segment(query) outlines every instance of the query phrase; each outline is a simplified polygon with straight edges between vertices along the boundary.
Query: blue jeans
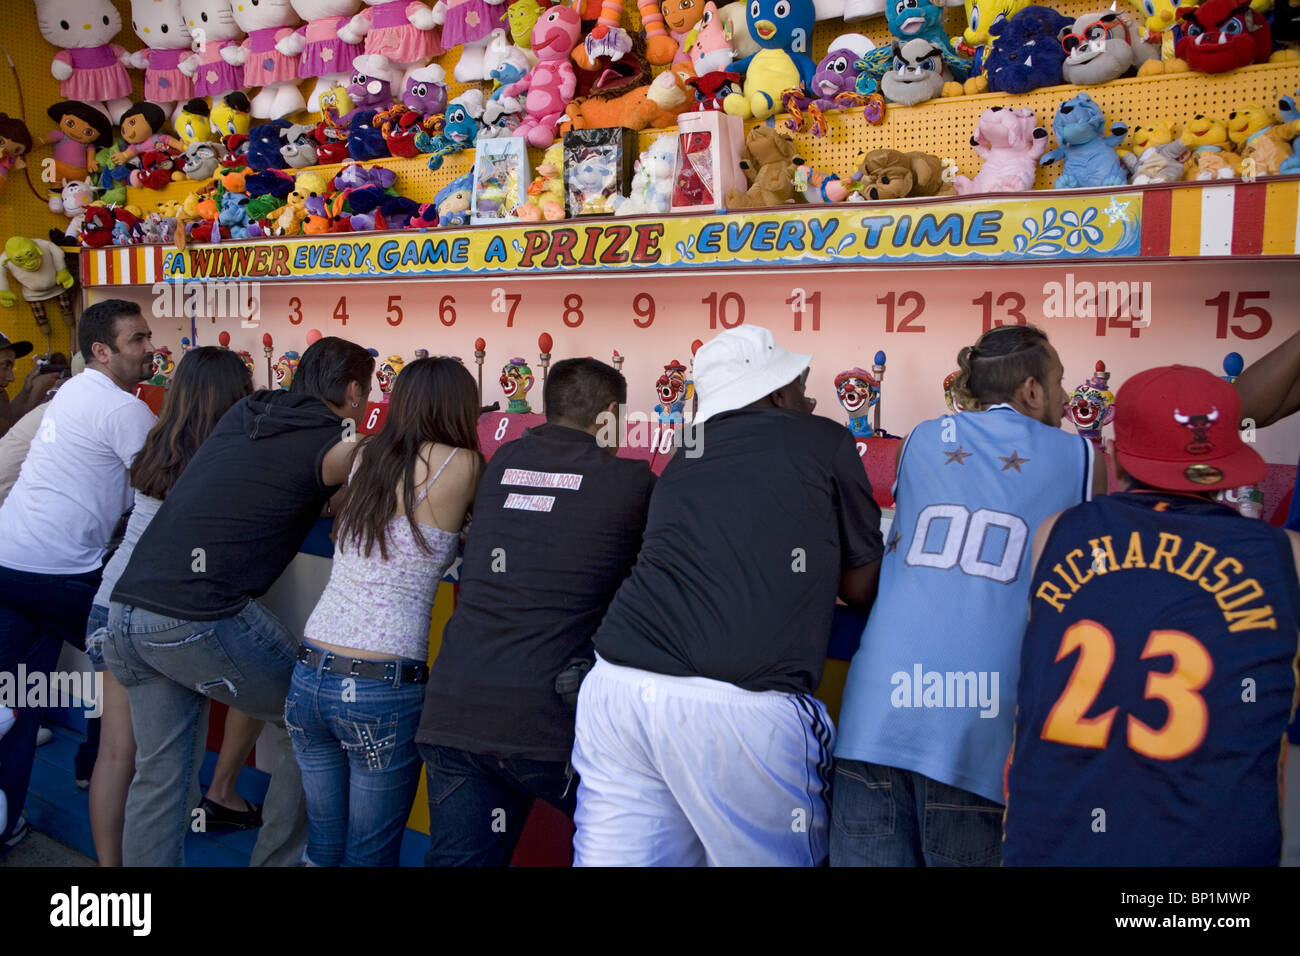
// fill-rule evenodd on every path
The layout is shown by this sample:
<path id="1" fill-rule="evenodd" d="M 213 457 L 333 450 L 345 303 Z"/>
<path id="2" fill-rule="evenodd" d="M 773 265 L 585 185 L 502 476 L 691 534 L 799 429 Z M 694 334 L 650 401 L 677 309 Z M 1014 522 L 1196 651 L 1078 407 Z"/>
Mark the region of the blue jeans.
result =
<path id="1" fill-rule="evenodd" d="M 123 837 L 123 865 L 183 866 L 186 829 L 201 826 L 201 817 L 191 818 L 190 809 L 198 805 L 198 775 L 205 750 L 208 697 L 221 701 L 254 718 L 280 723 L 298 641 L 276 618 L 253 600 L 237 616 L 213 621 L 184 621 L 115 602 L 110 606 L 109 633 L 103 645 L 104 662 L 128 692 L 137 747 L 136 770 L 127 799 Z"/>
<path id="2" fill-rule="evenodd" d="M 0 567 L 0 673 L 11 675 L 10 679 L 16 681 L 20 663 L 28 674 L 40 672 L 48 674 L 56 667 L 63 640 L 81 647 L 93 596 L 98 587 L 101 572 L 97 570 L 77 575 L 52 575 L 21 571 Z M 15 708 L 15 724 L 0 742 L 0 790 L 6 794 L 9 810 L 7 823 L 0 835 L 0 842 L 12 835 L 20 817 L 29 786 L 42 708 L 21 706 L 25 700 L 19 699 Z M 26 688 L 16 688 L 22 698 Z"/>
<path id="3" fill-rule="evenodd" d="M 308 815 L 307 861 L 314 866 L 397 866 L 407 820 L 417 791 L 421 764 L 414 742 L 426 685 L 405 684 L 341 675 L 299 662 L 294 669 L 283 717 L 301 773 Z"/>
<path id="4" fill-rule="evenodd" d="M 425 856 L 425 866 L 505 867 L 509 864 L 535 799 L 542 798 L 572 818 L 576 802 L 577 778 L 567 763 L 476 754 L 458 749 L 421 744 L 418 751 L 425 762 L 430 821 L 430 847 Z"/>
<path id="5" fill-rule="evenodd" d="M 1001 859 L 1003 805 L 931 779 L 914 772 L 860 761 L 837 759 L 832 787 L 830 857 L 831 866 L 1000 866 Z"/>

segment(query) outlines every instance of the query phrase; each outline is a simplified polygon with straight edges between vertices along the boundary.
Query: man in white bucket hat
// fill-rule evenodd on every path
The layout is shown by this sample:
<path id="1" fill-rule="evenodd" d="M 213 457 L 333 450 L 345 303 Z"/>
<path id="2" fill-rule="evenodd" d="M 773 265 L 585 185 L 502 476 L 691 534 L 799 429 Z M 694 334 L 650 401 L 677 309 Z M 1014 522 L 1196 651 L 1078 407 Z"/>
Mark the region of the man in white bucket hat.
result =
<path id="1" fill-rule="evenodd" d="M 701 455 L 673 457 L 657 483 L 637 564 L 618 592 L 594 639 L 598 660 L 581 687 L 572 764 L 580 777 L 576 815 L 576 865 L 818 865 L 828 856 L 827 786 L 834 729 L 823 705 L 812 696 L 824 668 L 835 597 L 863 609 L 873 601 L 882 549 L 878 510 L 852 438 L 844 426 L 811 414 L 813 402 L 804 395 L 810 358 L 777 346 L 768 329 L 746 325 L 724 332 L 698 349 L 694 364 Z"/>

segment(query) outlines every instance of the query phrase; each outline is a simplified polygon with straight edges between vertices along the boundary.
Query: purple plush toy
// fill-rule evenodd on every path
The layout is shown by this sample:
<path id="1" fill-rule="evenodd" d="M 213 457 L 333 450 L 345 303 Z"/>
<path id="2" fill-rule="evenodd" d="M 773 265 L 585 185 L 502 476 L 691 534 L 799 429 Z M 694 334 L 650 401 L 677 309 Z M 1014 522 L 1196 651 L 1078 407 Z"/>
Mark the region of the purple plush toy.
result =
<path id="1" fill-rule="evenodd" d="M 808 89 L 819 109 L 825 110 L 837 108 L 834 104 L 834 97 L 840 92 L 854 92 L 857 78 L 861 70 L 855 65 L 875 46 L 867 37 L 857 34 L 845 34 L 831 41 L 828 53 L 818 64 Z"/>
<path id="2" fill-rule="evenodd" d="M 445 113 L 448 95 L 444 69 L 435 63 L 413 71 L 407 75 L 401 100 L 404 105 L 424 117 Z"/>
<path id="3" fill-rule="evenodd" d="M 368 54 L 353 58 L 354 73 L 346 90 L 355 108 L 350 117 L 363 110 L 385 111 L 393 106 L 394 101 L 387 61 L 382 55 Z"/>

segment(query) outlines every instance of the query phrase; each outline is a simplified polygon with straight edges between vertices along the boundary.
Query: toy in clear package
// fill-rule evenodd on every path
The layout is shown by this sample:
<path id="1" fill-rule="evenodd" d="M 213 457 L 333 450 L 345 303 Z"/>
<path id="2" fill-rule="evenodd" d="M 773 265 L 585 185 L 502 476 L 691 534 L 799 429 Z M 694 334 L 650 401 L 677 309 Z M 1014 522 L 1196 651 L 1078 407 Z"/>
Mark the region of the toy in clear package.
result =
<path id="1" fill-rule="evenodd" d="M 564 172 L 569 216 L 613 215 L 615 201 L 626 192 L 631 181 L 633 164 L 637 154 L 635 134 L 631 130 L 621 127 L 570 130 L 564 137 Z"/>
<path id="2" fill-rule="evenodd" d="M 717 111 L 682 114 L 679 120 L 677 151 L 674 167 L 672 211 L 726 211 L 726 197 L 731 190 L 744 191 L 748 185 L 739 164 L 740 148 L 744 138 L 743 121 L 738 117 Z"/>
<path id="3" fill-rule="evenodd" d="M 498 223 L 504 221 L 519 221 L 517 209 L 527 201 L 527 188 L 531 179 L 526 143 L 521 137 L 503 137 L 477 142 L 473 178 L 471 221 L 475 224 Z"/>

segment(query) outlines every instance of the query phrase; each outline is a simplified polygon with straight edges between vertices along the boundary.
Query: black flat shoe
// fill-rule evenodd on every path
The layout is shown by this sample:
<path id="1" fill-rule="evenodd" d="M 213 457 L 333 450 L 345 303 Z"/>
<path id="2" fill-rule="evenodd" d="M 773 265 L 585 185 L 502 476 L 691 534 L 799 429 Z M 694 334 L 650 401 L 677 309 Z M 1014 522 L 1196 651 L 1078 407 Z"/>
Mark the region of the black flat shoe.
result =
<path id="1" fill-rule="evenodd" d="M 199 805 L 204 814 L 205 830 L 209 832 L 239 831 L 257 828 L 262 825 L 261 805 L 249 803 L 251 809 L 247 811 L 237 811 L 218 804 L 205 797 Z"/>

